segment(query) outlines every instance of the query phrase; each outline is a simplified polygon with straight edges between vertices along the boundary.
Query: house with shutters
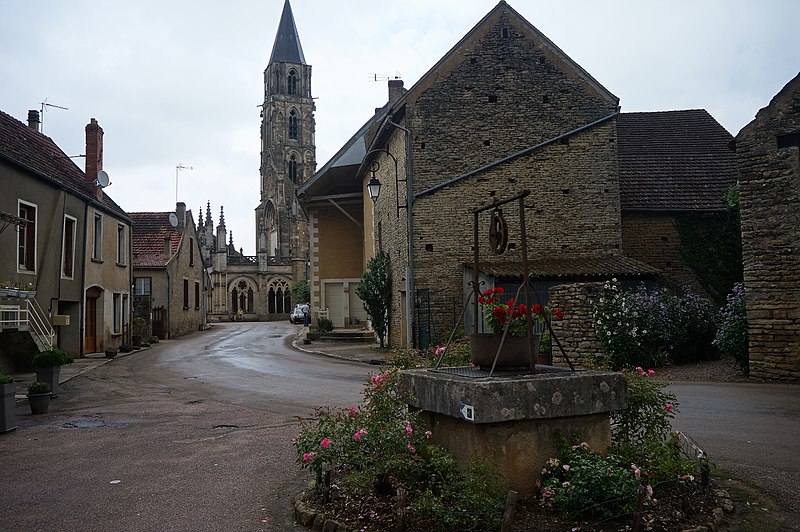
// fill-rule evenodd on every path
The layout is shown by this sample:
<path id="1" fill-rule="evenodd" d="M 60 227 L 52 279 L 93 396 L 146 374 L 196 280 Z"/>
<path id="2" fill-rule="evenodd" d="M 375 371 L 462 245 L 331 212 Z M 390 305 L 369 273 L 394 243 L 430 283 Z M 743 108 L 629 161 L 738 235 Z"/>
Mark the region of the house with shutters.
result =
<path id="1" fill-rule="evenodd" d="M 618 98 L 503 0 L 408 90 L 401 80 L 390 80 L 388 100 L 311 179 L 296 190 L 309 221 L 312 308 L 327 310 L 342 327 L 358 316 L 358 302 L 349 297 L 371 257 L 381 251 L 389 254 L 393 282 L 389 339 L 392 346 L 425 346 L 446 337 L 457 326 L 469 334 L 483 325 L 472 320 L 472 284 L 477 272 L 481 290 L 499 285 L 514 293 L 522 280 L 524 235 L 533 286 L 543 299 L 557 301 L 570 318 L 561 324 L 590 331 L 588 308 L 592 286 L 614 277 L 628 284 L 667 282 L 678 286 L 695 280 L 681 260 L 673 216 L 684 209 L 723 208 L 722 197 L 713 203 L 690 197 L 699 187 L 709 198 L 736 180 L 730 151 L 723 153 L 731 136 L 704 111 L 666 114 L 621 115 Z M 689 161 L 665 163 L 668 156 L 680 159 L 689 139 L 648 167 L 658 152 L 637 153 L 638 148 L 673 140 L 683 121 L 696 128 L 692 135 L 703 135 L 700 125 L 713 129 L 714 138 L 701 144 L 715 143 L 709 158 L 722 154 L 727 170 L 716 172 L 711 186 L 696 181 L 697 174 L 712 170 L 716 163 L 684 173 Z M 507 230 L 498 246 L 492 221 L 501 219 Z M 594 350 L 577 336 L 571 350 Z M 491 207 L 525 194 L 522 210 L 516 202 Z M 658 250 L 671 245 L 669 266 Z M 658 181 L 668 175 L 677 180 L 668 188 Z M 641 217 L 661 217 L 645 226 Z M 669 198 L 679 191 L 687 196 Z"/>
<path id="2" fill-rule="evenodd" d="M 41 132 L 38 111 L 29 111 L 27 125 L 0 111 L 0 179 L 4 189 L 0 199 L 0 267 L 0 281 L 4 286 L 0 296 L 0 356 L 5 370 L 26 366 L 35 351 L 57 346 L 76 357 L 120 346 L 127 341 L 132 276 L 130 253 L 130 219 L 103 189 L 109 184 L 103 169 L 103 130 L 94 118 L 86 127 L 86 163 L 83 171 L 48 137 Z"/>
<path id="3" fill-rule="evenodd" d="M 133 222 L 132 256 L 134 272 L 133 316 L 144 318 L 148 332 L 145 337 L 155 336 L 160 339 L 171 338 L 204 328 L 206 321 L 208 275 L 203 260 L 192 213 L 183 202 L 178 202 L 174 212 L 133 212 L 129 214 Z"/>

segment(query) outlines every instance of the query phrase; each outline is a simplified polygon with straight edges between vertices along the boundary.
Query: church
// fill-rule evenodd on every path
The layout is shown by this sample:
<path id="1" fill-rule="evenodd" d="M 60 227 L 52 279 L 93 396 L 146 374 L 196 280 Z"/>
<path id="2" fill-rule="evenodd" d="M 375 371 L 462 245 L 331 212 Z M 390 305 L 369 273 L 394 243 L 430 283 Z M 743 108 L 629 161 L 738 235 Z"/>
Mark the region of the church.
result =
<path id="1" fill-rule="evenodd" d="M 306 63 L 290 4 L 287 0 L 284 6 L 269 62 L 264 72 L 264 99 L 261 107 L 260 200 L 254 216 L 257 252 L 256 256 L 247 256 L 233 245 L 233 232 L 227 230 L 222 206 L 216 228 L 212 219 L 210 202 L 206 207 L 205 216 L 199 215 L 197 231 L 204 263 L 209 273 L 210 284 L 207 294 L 208 321 L 228 321 L 233 319 L 262 320 L 286 319 L 294 306 L 289 290 L 291 282 L 308 279 L 309 244 L 307 219 L 297 200 L 294 190 L 314 174 L 316 167 L 314 104 L 311 91 L 311 66 Z"/>

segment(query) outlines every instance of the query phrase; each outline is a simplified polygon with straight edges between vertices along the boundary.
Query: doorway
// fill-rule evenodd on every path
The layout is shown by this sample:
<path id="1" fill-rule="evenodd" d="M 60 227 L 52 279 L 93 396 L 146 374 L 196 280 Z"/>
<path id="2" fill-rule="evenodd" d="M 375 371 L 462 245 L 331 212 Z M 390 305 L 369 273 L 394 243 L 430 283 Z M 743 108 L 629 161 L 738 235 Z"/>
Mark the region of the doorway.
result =
<path id="1" fill-rule="evenodd" d="M 100 288 L 96 287 L 92 287 L 86 290 L 86 303 L 84 329 L 84 353 L 94 353 L 98 351 L 97 332 L 97 302 L 100 297 L 102 292 Z"/>

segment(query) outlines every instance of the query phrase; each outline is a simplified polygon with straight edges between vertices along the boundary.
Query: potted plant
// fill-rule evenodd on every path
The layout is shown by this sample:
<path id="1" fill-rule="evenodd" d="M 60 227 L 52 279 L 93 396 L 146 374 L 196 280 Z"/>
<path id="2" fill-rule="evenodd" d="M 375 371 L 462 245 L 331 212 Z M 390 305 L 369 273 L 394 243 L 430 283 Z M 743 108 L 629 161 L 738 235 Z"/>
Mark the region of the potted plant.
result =
<path id="1" fill-rule="evenodd" d="M 137 316 L 133 318 L 132 328 L 132 332 L 131 343 L 134 348 L 138 348 L 141 346 L 142 340 L 148 333 L 148 328 L 146 320 L 142 316 Z"/>
<path id="2" fill-rule="evenodd" d="M 47 413 L 52 395 L 50 385 L 45 382 L 37 381 L 28 386 L 28 390 L 27 395 L 32 414 L 42 414 Z"/>
<path id="3" fill-rule="evenodd" d="M 61 349 L 57 348 L 48 350 L 37 353 L 32 360 L 32 364 L 36 372 L 37 380 L 47 383 L 51 389 L 53 398 L 57 397 L 60 390 L 59 382 L 61 366 L 73 363 L 74 359 Z"/>
<path id="4" fill-rule="evenodd" d="M 7 374 L 0 373 L 0 433 L 8 432 L 16 429 L 15 401 L 16 389 L 16 384 L 12 376 Z"/>
<path id="5" fill-rule="evenodd" d="M 506 368 L 521 368 L 530 366 L 528 350 L 528 314 L 533 318 L 533 331 L 531 335 L 531 352 L 535 361 L 546 364 L 547 360 L 539 360 L 539 345 L 543 326 L 548 319 L 563 320 L 564 313 L 558 308 L 546 307 L 536 304 L 528 308 L 525 304 L 516 302 L 513 298 L 501 303 L 500 298 L 504 293 L 503 288 L 498 287 L 486 290 L 478 296 L 478 302 L 483 308 L 485 321 L 493 333 L 470 335 L 471 359 L 477 365 L 491 368 L 498 353 L 497 367 Z"/>

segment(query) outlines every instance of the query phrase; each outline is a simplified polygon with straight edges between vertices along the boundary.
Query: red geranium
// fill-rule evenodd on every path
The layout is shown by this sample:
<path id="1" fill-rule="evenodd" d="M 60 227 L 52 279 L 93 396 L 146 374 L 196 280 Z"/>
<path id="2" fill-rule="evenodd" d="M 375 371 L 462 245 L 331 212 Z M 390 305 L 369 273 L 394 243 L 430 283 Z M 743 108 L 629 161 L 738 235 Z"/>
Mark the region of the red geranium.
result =
<path id="1" fill-rule="evenodd" d="M 500 296 L 504 294 L 504 289 L 500 287 L 488 289 L 480 294 L 477 299 L 478 303 L 484 306 L 484 316 L 487 324 L 495 334 L 502 334 L 508 323 L 508 334 L 512 336 L 523 337 L 527 335 L 527 308 L 525 304 L 516 302 L 513 298 L 504 303 L 500 303 Z M 564 316 L 563 312 L 557 308 L 543 307 L 539 304 L 534 304 L 530 310 L 532 317 L 540 323 L 544 323 L 549 316 L 554 316 L 557 321 L 563 320 Z"/>

